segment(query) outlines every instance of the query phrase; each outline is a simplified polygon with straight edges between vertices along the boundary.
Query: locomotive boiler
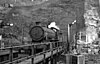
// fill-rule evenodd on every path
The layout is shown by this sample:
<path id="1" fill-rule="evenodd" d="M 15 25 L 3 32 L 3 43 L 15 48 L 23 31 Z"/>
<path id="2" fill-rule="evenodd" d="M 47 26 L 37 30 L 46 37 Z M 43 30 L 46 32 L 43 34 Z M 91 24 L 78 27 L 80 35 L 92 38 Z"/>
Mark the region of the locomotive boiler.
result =
<path id="1" fill-rule="evenodd" d="M 34 26 L 30 31 L 29 33 L 31 38 L 32 38 L 32 41 L 35 42 L 48 41 L 57 40 L 57 31 L 54 31 L 54 28 L 50 28 L 52 29 L 46 27 L 38 26 Z"/>

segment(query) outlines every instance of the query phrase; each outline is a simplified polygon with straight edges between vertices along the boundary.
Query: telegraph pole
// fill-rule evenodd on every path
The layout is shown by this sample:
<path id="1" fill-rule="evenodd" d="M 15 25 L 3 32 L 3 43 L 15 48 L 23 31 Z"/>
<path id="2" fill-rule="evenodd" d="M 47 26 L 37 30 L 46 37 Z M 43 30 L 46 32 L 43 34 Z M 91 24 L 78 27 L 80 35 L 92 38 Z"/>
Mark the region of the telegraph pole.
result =
<path id="1" fill-rule="evenodd" d="M 71 26 L 75 24 L 76 22 L 76 20 L 73 20 L 75 21 L 69 24 L 68 25 L 68 39 L 67 37 L 68 41 L 67 39 L 68 43 L 68 50 L 70 54 L 71 50 L 71 48 L 70 50 L 71 46 L 71 36 L 70 38 L 71 34 Z"/>
<path id="2" fill-rule="evenodd" d="M 71 27 L 69 23 L 68 26 L 68 33 L 67 37 L 68 35 L 67 40 L 68 38 L 67 42 L 68 40 L 68 53 L 70 53 L 70 27 Z"/>

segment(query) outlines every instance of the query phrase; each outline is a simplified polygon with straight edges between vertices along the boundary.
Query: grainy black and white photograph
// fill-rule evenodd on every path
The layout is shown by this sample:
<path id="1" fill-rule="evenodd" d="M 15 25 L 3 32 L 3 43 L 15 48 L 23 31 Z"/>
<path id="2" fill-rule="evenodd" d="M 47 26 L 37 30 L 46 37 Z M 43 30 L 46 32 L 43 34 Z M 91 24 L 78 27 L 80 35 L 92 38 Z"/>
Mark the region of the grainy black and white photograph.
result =
<path id="1" fill-rule="evenodd" d="M 100 0 L 0 0 L 0 64 L 100 64 Z"/>

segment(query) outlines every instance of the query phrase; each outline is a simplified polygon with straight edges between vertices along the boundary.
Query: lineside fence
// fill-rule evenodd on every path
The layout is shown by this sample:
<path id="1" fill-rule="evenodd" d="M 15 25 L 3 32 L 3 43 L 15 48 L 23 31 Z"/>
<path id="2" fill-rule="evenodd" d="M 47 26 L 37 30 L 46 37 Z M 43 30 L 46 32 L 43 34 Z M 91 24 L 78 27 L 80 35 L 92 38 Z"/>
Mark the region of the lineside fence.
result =
<path id="1" fill-rule="evenodd" d="M 50 42 L 46 43 L 40 43 L 32 44 L 34 43 L 25 45 L 15 46 L 7 47 L 2 49 L 1 47 L 0 50 L 9 50 L 9 60 L 1 62 L 0 63 L 1 64 L 17 64 L 26 60 L 31 59 L 31 64 L 35 64 L 41 61 L 43 61 L 43 64 L 46 64 L 46 58 L 51 57 L 49 58 L 53 59 L 53 55 L 56 54 L 57 54 L 62 51 L 64 51 L 66 47 L 65 47 L 64 43 L 60 42 Z M 31 51 L 32 49 L 31 54 L 32 55 L 24 57 L 20 58 L 21 57 L 15 58 L 13 58 L 13 50 L 16 48 L 24 48 L 25 47 L 31 47 Z M 50 49 L 48 50 L 45 49 L 44 51 L 39 53 L 35 54 L 34 49 L 35 51 L 35 46 L 37 46 L 38 45 L 50 45 Z M 44 56 L 40 59 L 36 60 L 36 57 L 42 56 L 40 55 Z"/>

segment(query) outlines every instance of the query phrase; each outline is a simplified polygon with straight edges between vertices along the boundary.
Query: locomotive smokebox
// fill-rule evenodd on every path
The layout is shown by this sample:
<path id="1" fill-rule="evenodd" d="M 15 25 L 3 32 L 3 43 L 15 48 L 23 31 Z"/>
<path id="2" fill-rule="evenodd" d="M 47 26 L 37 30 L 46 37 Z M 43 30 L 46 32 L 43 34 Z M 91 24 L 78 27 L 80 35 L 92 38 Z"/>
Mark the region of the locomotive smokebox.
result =
<path id="1" fill-rule="evenodd" d="M 29 33 L 31 38 L 33 39 L 31 40 L 35 42 L 44 41 L 49 41 L 53 39 L 55 39 L 56 33 L 55 31 L 46 27 L 36 26 L 34 26 L 30 31 Z"/>

